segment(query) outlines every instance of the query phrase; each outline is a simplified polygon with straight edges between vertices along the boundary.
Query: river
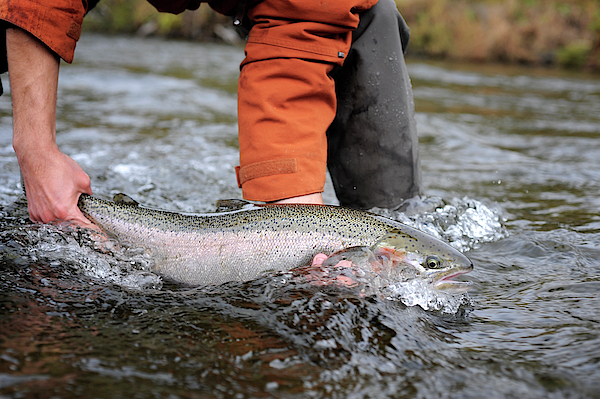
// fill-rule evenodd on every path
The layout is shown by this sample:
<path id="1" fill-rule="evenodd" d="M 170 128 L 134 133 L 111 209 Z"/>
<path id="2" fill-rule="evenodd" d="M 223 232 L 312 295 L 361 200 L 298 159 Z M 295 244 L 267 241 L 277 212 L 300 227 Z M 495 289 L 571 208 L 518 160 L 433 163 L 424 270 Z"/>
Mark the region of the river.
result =
<path id="1" fill-rule="evenodd" d="M 151 272 L 152 258 L 135 248 L 100 251 L 81 234 L 66 228 L 30 224 L 16 202 L 21 194 L 19 171 L 11 144 L 12 117 L 9 94 L 0 99 L 0 397 L 29 397 L 168 398 L 385 398 L 600 398 L 600 81 L 599 76 L 514 67 L 463 65 L 412 61 L 409 66 L 415 93 L 425 196 L 413 199 L 403 212 L 374 210 L 443 238 L 472 258 L 476 269 L 460 279 L 474 281 L 468 294 L 431 298 L 409 296 L 361 295 L 349 288 L 297 284 L 294 273 L 271 273 L 248 282 L 193 288 L 174 285 Z M 243 50 L 232 46 L 87 34 L 80 40 L 74 64 L 60 68 L 57 143 L 90 174 L 95 195 L 106 198 L 123 191 L 144 205 L 181 212 L 209 212 L 219 198 L 241 198 L 233 170 L 238 161 L 235 91 Z M 327 203 L 338 203 L 329 182 L 324 196 Z"/>

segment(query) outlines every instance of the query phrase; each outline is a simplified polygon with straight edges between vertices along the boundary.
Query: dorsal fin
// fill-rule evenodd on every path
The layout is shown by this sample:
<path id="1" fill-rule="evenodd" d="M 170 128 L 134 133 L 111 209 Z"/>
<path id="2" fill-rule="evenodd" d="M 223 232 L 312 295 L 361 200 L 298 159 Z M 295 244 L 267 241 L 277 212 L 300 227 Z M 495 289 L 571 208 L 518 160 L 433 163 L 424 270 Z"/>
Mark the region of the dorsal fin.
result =
<path id="1" fill-rule="evenodd" d="M 139 204 L 138 202 L 133 199 L 129 196 L 123 193 L 118 193 L 113 196 L 113 201 L 116 203 L 125 205 L 138 206 Z"/>
<path id="2" fill-rule="evenodd" d="M 223 199 L 215 201 L 216 208 L 216 212 L 223 212 L 239 210 L 245 206 L 251 204 L 250 202 L 240 199 Z"/>

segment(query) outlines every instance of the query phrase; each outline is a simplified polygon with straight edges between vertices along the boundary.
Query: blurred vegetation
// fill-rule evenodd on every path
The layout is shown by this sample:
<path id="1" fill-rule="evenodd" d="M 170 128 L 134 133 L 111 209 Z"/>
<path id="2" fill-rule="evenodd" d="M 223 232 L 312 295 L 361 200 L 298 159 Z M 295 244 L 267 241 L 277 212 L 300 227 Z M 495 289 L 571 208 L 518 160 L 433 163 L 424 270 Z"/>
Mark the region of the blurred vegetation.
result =
<path id="1" fill-rule="evenodd" d="M 557 65 L 567 68 L 586 69 L 600 71 L 600 0 L 395 0 L 411 31 L 409 55 L 477 62 L 498 62 L 540 65 Z M 86 18 L 84 29 L 114 33 L 128 33 L 142 35 L 158 35 L 206 41 L 215 40 L 233 43 L 243 43 L 232 27 L 230 18 L 217 14 L 204 4 L 196 11 L 187 11 L 179 15 L 159 13 L 145 0 L 102 0 Z"/>
<path id="2" fill-rule="evenodd" d="M 411 30 L 411 51 L 428 56 L 480 62 L 489 61 L 531 64 L 558 65 L 571 68 L 584 68 L 600 70 L 600 0 L 395 0 Z"/>
<path id="3" fill-rule="evenodd" d="M 243 42 L 233 28 L 230 18 L 216 13 L 205 4 L 195 11 L 186 11 L 178 15 L 166 13 L 158 13 L 154 7 L 145 0 L 101 0 L 98 4 L 84 19 L 84 29 L 92 31 L 114 34 L 134 34 L 142 36 L 159 36 L 189 39 L 203 41 L 223 41 L 234 44 Z"/>

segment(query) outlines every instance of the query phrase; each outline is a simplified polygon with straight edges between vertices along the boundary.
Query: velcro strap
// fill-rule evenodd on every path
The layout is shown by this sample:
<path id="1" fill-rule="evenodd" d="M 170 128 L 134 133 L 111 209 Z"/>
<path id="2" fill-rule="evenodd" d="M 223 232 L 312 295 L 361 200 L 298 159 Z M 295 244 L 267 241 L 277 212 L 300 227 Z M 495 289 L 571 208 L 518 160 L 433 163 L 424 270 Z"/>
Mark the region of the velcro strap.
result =
<path id="1" fill-rule="evenodd" d="M 71 21 L 67 31 L 67 36 L 71 38 L 76 41 L 78 41 L 80 37 L 82 28 L 80 24 L 76 23 L 75 21 Z"/>
<path id="2" fill-rule="evenodd" d="M 289 174 L 297 172 L 297 164 L 296 159 L 289 158 L 291 159 L 281 159 L 259 162 L 244 166 L 245 167 L 235 166 L 236 174 L 239 188 L 241 188 L 244 183 L 255 178 L 263 177 L 280 174 Z"/>

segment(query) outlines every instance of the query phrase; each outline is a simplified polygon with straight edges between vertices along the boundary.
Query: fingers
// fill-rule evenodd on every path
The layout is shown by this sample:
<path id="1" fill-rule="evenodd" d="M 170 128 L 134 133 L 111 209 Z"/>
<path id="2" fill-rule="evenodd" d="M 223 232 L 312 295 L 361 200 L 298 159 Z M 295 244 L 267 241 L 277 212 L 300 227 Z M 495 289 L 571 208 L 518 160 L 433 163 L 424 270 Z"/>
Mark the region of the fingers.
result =
<path id="1" fill-rule="evenodd" d="M 326 259 L 328 258 L 327 255 L 323 254 L 324 253 L 320 253 L 314 256 L 312 263 L 312 266 L 321 266 Z"/>
<path id="2" fill-rule="evenodd" d="M 324 262 L 324 261 L 328 259 L 328 256 L 322 253 L 320 253 L 314 256 L 311 266 L 322 266 Z M 352 261 L 346 260 L 341 260 L 341 261 L 337 263 L 334 267 L 352 267 L 353 265 Z"/>

